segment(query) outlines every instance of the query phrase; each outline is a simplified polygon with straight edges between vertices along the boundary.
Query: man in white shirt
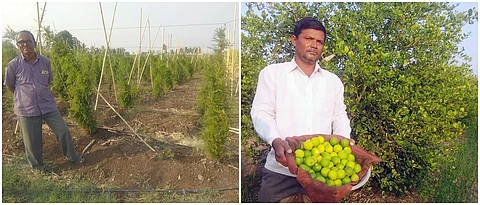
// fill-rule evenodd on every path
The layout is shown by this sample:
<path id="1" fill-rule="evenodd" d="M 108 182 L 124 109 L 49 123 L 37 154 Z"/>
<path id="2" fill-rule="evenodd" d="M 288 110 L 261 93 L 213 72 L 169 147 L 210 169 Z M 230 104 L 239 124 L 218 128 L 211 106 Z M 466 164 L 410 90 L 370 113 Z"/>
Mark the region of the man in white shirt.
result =
<path id="1" fill-rule="evenodd" d="M 342 82 L 336 75 L 321 68 L 317 63 L 322 53 L 326 37 L 326 30 L 320 21 L 310 17 L 306 17 L 296 23 L 294 33 L 291 37 L 291 41 L 295 48 L 295 57 L 291 62 L 269 65 L 260 72 L 256 93 L 252 106 L 251 113 L 254 128 L 263 140 L 271 145 L 273 149 L 268 153 L 262 180 L 261 189 L 259 195 L 259 202 L 277 202 L 288 197 L 298 195 L 305 195 L 305 192 L 297 181 L 295 175 L 291 174 L 285 165 L 287 160 L 285 154 L 293 152 L 285 138 L 310 134 L 335 134 L 350 138 L 350 122 L 347 116 L 343 97 L 344 89 Z M 350 143 L 354 144 L 354 140 L 350 139 Z"/>

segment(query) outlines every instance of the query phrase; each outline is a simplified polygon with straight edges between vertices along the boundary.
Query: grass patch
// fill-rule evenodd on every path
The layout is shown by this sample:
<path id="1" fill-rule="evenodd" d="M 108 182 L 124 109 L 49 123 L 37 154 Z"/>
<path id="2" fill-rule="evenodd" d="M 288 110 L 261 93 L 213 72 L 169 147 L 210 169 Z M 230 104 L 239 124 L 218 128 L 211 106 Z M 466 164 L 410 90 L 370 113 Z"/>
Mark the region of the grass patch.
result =
<path id="1" fill-rule="evenodd" d="M 439 179 L 438 190 L 434 193 L 433 200 L 434 202 L 447 203 L 467 203 L 476 202 L 477 190 L 478 168 L 478 123 L 476 121 L 470 123 L 466 131 L 466 139 L 461 146 L 460 150 L 455 154 L 456 160 L 454 163 L 448 165 L 442 172 Z"/>
<path id="2" fill-rule="evenodd" d="M 232 203 L 226 199 L 222 198 L 219 191 L 213 190 L 203 190 L 196 193 L 188 193 L 164 192 L 142 193 L 131 193 L 126 196 L 124 202 L 131 203 L 156 203 L 160 202 L 167 203 Z"/>
<path id="3" fill-rule="evenodd" d="M 21 165 L 20 163 L 16 163 L 12 164 L 2 164 L 2 203 L 56 203 L 60 202 L 65 203 L 99 203 L 116 202 L 115 198 L 110 194 L 105 194 L 89 192 L 95 189 L 95 185 L 93 183 L 82 180 L 78 178 L 71 178 L 59 180 L 54 178 L 50 173 L 43 173 Z"/>

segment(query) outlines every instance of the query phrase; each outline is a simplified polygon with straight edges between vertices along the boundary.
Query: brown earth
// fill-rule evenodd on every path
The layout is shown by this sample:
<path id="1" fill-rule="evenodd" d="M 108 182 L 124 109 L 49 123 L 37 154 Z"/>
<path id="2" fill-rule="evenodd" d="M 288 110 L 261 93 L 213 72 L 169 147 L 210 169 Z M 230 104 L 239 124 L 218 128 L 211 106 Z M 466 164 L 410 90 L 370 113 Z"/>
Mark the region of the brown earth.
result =
<path id="1" fill-rule="evenodd" d="M 205 190 L 220 190 L 218 198 L 219 202 L 238 202 L 239 187 L 238 180 L 238 135 L 231 133 L 227 143 L 227 152 L 229 157 L 220 161 L 210 160 L 203 151 L 202 142 L 199 138 L 200 130 L 198 123 L 199 116 L 195 113 L 195 105 L 196 95 L 202 82 L 201 74 L 197 73 L 183 84 L 178 85 L 159 99 L 153 97 L 149 85 L 144 86 L 134 107 L 130 109 L 120 109 L 114 99 L 112 91 L 101 92 L 128 123 L 156 152 L 149 149 L 130 129 L 100 97 L 96 113 L 100 128 L 93 134 L 89 134 L 76 126 L 74 122 L 67 117 L 68 103 L 58 101 L 57 105 L 68 125 L 78 153 L 82 153 L 86 146 L 94 140 L 93 145 L 84 154 L 86 161 L 84 165 L 78 165 L 67 162 L 54 135 L 45 124 L 43 134 L 44 160 L 51 165 L 54 173 L 59 176 L 78 175 L 90 180 L 102 187 L 107 188 L 145 190 L 155 189 L 200 191 Z M 13 134 L 16 121 L 11 106 L 11 99 L 3 99 L 2 132 L 2 154 L 24 157 L 24 147 L 20 136 Z M 238 127 L 238 119 L 234 118 L 232 123 L 232 127 Z"/>
<path id="2" fill-rule="evenodd" d="M 262 175 L 262 171 L 264 167 L 266 156 L 269 150 L 268 145 L 260 141 L 255 137 L 251 137 L 245 140 L 245 145 L 242 145 L 241 164 L 241 175 L 242 193 L 241 202 L 256 202 L 260 188 Z M 339 202 L 348 203 L 424 203 L 425 201 L 420 197 L 413 193 L 403 197 L 387 196 L 382 196 L 381 190 L 368 190 L 367 185 L 366 185 L 356 190 L 352 191 Z M 247 156 L 248 153 L 259 153 L 253 156 Z M 250 148 L 256 151 L 247 151 L 249 146 Z"/>

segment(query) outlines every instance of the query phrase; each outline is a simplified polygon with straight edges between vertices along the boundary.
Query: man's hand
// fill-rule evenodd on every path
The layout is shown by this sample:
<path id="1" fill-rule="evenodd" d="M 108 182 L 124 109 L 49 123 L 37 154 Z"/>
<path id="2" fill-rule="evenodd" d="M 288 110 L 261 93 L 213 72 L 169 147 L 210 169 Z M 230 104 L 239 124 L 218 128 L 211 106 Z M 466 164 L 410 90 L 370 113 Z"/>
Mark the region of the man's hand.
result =
<path id="1" fill-rule="evenodd" d="M 288 142 L 280 138 L 277 138 L 272 141 L 272 146 L 275 152 L 275 160 L 284 166 L 288 166 L 286 155 L 286 153 L 292 153 L 292 150 Z"/>

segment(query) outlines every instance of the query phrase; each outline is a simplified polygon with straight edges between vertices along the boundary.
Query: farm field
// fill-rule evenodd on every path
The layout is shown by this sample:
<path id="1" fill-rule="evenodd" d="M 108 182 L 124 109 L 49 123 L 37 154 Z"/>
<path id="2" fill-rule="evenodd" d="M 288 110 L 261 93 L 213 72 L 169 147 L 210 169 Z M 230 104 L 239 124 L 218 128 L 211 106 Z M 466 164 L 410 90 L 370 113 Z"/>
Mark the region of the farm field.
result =
<path id="1" fill-rule="evenodd" d="M 218 198 L 211 200 L 219 202 L 238 202 L 238 135 L 232 134 L 228 139 L 227 145 L 229 157 L 220 162 L 207 159 L 202 150 L 203 143 L 196 137 L 200 130 L 197 124 L 198 116 L 195 112 L 195 106 L 196 94 L 202 82 L 201 73 L 196 73 L 191 79 L 169 91 L 159 100 L 149 97 L 142 97 L 134 109 L 119 109 L 122 116 L 136 128 L 141 135 L 156 136 L 145 139 L 158 153 L 153 152 L 139 140 L 129 134 L 128 127 L 104 104 L 99 103 L 98 117 L 104 122 L 102 127 L 109 127 L 113 130 L 99 129 L 96 133 L 89 135 L 77 127 L 74 122 L 65 118 L 79 153 L 94 139 L 94 144 L 84 155 L 87 162 L 83 165 L 72 165 L 66 161 L 54 136 L 46 125 L 43 130 L 44 139 L 44 159 L 54 175 L 60 176 L 79 175 L 83 178 L 92 181 L 100 187 L 130 190 L 160 189 L 165 190 L 219 190 Z M 3 107 L 3 121 L 2 134 L 3 154 L 9 155 L 3 158 L 3 164 L 8 164 L 12 156 L 23 157 L 24 149 L 21 137 L 13 134 L 16 121 L 11 109 Z M 64 102 L 57 102 L 60 112 L 66 114 L 68 105 Z M 4 97 L 2 106 L 9 105 L 5 101 L 12 100 Z"/>

